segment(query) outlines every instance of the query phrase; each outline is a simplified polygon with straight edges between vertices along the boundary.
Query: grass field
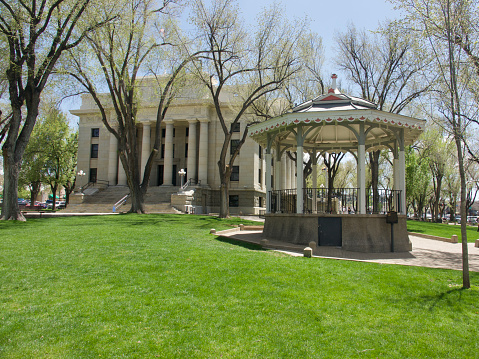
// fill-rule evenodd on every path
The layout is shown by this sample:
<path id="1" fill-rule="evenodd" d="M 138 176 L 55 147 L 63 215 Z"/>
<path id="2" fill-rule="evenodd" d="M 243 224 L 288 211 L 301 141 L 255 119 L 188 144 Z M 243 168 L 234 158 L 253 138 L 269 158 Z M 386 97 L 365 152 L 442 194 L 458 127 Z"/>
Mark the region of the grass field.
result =
<path id="1" fill-rule="evenodd" d="M 454 235 L 458 235 L 459 242 L 462 238 L 460 225 L 453 225 L 438 223 L 423 222 L 419 221 L 411 220 L 407 220 L 407 228 L 409 232 L 413 232 L 437 236 L 441 237 L 450 238 Z M 468 242 L 475 242 L 475 240 L 479 238 L 479 233 L 477 230 L 477 226 L 471 226 L 467 225 L 467 236 Z"/>
<path id="2" fill-rule="evenodd" d="M 479 273 L 471 273 L 471 290 L 461 290 L 461 272 L 457 271 L 289 256 L 244 245 L 208 233 L 211 228 L 224 229 L 244 221 L 180 215 L 124 215 L 104 217 L 62 218 L 30 220 L 25 223 L 0 222 L 0 358 L 336 358 L 477 358 L 479 351 Z"/>

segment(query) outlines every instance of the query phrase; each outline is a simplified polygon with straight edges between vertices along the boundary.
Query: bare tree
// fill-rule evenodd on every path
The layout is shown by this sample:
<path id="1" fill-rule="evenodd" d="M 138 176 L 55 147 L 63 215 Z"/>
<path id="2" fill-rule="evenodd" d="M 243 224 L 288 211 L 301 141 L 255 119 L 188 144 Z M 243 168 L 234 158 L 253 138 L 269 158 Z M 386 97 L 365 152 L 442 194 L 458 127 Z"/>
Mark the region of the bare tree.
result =
<path id="1" fill-rule="evenodd" d="M 413 43 L 406 34 L 387 24 L 380 32 L 368 34 L 363 30 L 358 30 L 351 24 L 344 33 L 340 33 L 336 36 L 339 52 L 337 62 L 340 68 L 348 74 L 348 78 L 358 87 L 361 97 L 377 104 L 379 110 L 395 113 L 400 113 L 414 100 L 429 90 L 431 86 L 429 82 L 423 80 L 424 69 L 430 60 L 425 57 L 417 57 L 413 52 Z M 371 171 L 371 186 L 373 190 L 373 210 L 377 210 L 379 198 L 378 188 L 379 180 L 379 169 L 380 149 L 369 153 L 369 160 Z"/>
<path id="2" fill-rule="evenodd" d="M 25 220 L 20 210 L 17 202 L 18 192 L 18 177 L 24 152 L 37 118 L 39 111 L 40 98 L 56 64 L 64 52 L 77 46 L 90 29 L 86 29 L 79 33 L 74 30 L 82 18 L 91 0 L 79 0 L 67 1 L 63 0 L 38 2 L 34 0 L 30 2 L 16 0 L 10 1 L 0 0 L 0 35 L 7 44 L 9 61 L 6 74 L 12 114 L 7 123 L 8 128 L 6 137 L 2 149 L 5 181 L 2 219 Z"/>
<path id="3" fill-rule="evenodd" d="M 334 187 L 334 181 L 340 167 L 340 164 L 346 153 L 339 152 L 335 153 L 327 153 L 327 152 L 323 154 L 323 161 L 327 169 L 328 183 L 328 192 L 327 209 L 328 213 L 332 211 L 332 199 Z"/>
<path id="4" fill-rule="evenodd" d="M 174 1 L 164 1 L 159 9 L 155 0 L 118 1 L 113 9 L 118 19 L 113 23 L 109 24 L 88 35 L 87 47 L 72 54 L 69 74 L 83 86 L 92 97 L 100 112 L 103 124 L 118 140 L 119 157 L 126 175 L 131 198 L 130 212 L 144 213 L 144 198 L 148 188 L 153 163 L 158 153 L 161 142 L 161 131 L 160 126 L 185 77 L 184 68 L 197 54 L 187 55 L 183 50 L 182 40 L 177 28 L 169 21 L 168 10 Z M 144 169 L 140 167 L 140 152 L 137 137 L 137 116 L 143 95 L 140 90 L 143 81 L 154 81 L 158 91 L 155 140 Z M 106 86 L 108 95 L 101 94 L 102 85 Z M 145 80 L 145 73 L 151 74 L 149 80 Z M 98 77 L 97 71 L 99 67 L 102 71 Z M 110 10 L 111 4 L 104 4 Z M 85 53 L 92 55 L 85 59 Z M 110 118 L 111 108 L 114 115 Z M 169 75 L 158 75 L 164 72 Z"/>
<path id="5" fill-rule="evenodd" d="M 194 18 L 202 48 L 210 53 L 197 66 L 197 74 L 202 83 L 207 87 L 212 97 L 215 109 L 224 134 L 224 139 L 220 156 L 217 163 L 220 177 L 220 217 L 229 217 L 229 184 L 234 162 L 247 136 L 247 127 L 230 157 L 227 156 L 234 126 L 250 112 L 253 104 L 268 94 L 277 91 L 299 70 L 296 44 L 301 35 L 298 27 L 287 24 L 279 8 L 273 7 L 258 16 L 261 20 L 254 32 L 248 32 L 244 27 L 233 0 L 214 0 L 208 9 L 202 0 L 195 0 L 194 5 Z M 222 106 L 220 98 L 224 96 L 230 96 L 230 103 L 227 110 Z M 231 121 L 231 127 L 226 124 Z"/>
<path id="6" fill-rule="evenodd" d="M 464 83 L 468 78 L 462 76 L 467 66 L 461 58 L 462 49 L 457 44 L 458 35 L 461 35 L 461 20 L 468 15 L 468 2 L 461 0 L 397 0 L 398 5 L 405 10 L 408 15 L 407 25 L 410 34 L 416 35 L 434 56 L 435 66 L 433 70 L 439 75 L 439 85 L 436 90 L 438 95 L 437 103 L 447 123 L 447 127 L 453 138 L 456 146 L 459 175 L 461 184 L 461 218 L 466 219 L 466 176 L 464 162 L 464 135 L 469 121 L 464 114 L 465 98 L 461 89 L 465 88 Z M 462 219 L 461 224 L 463 272 L 463 288 L 470 288 L 467 240 L 466 221 Z"/>

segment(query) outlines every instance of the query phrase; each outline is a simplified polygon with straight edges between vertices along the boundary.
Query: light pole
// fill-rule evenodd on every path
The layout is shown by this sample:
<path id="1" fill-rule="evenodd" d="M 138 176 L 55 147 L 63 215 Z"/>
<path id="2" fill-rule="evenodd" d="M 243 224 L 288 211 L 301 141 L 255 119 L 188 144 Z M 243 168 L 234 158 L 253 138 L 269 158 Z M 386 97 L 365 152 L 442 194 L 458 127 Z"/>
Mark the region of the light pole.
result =
<path id="1" fill-rule="evenodd" d="M 79 184 L 81 184 L 83 176 L 87 175 L 86 174 L 86 173 L 82 171 L 84 170 L 80 170 L 77 174 L 78 177 L 79 175 Z M 80 185 L 80 192 L 82 192 L 82 188 Z"/>
<path id="2" fill-rule="evenodd" d="M 177 173 L 180 175 L 181 183 L 181 188 L 183 187 L 184 183 L 184 177 L 186 174 L 185 170 L 183 168 Z"/>

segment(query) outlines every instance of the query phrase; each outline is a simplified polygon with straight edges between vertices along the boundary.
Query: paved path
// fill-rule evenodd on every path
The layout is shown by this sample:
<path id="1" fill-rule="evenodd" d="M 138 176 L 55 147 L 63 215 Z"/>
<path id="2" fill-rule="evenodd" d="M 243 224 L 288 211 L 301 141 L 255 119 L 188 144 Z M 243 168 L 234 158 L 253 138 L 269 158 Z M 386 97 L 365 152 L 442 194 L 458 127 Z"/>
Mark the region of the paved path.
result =
<path id="1" fill-rule="evenodd" d="M 336 247 L 318 247 L 314 253 L 314 257 L 323 257 L 371 262 L 440 268 L 462 270 L 462 245 L 459 243 L 449 243 L 436 240 L 426 239 L 409 235 L 413 248 L 412 252 L 398 253 L 363 253 L 346 251 Z M 260 244 L 261 240 L 265 238 L 261 231 L 243 231 L 223 234 L 219 233 L 217 234 L 242 241 Z M 301 256 L 304 246 L 292 245 L 288 245 L 283 242 L 269 240 L 268 248 L 272 249 L 277 248 L 290 254 Z M 479 248 L 474 247 L 473 243 L 468 243 L 469 261 L 469 266 L 471 271 L 479 272 Z M 284 247 L 286 244 L 288 248 Z"/>

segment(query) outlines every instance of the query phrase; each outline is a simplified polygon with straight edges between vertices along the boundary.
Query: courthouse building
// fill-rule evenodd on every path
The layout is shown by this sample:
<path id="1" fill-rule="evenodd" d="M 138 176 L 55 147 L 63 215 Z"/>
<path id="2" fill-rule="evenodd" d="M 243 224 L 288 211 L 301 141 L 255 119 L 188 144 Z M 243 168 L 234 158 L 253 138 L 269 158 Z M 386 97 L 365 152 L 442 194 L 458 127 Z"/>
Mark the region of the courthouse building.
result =
<path id="1" fill-rule="evenodd" d="M 187 190 L 195 190 L 192 203 L 196 213 L 219 212 L 219 196 L 220 178 L 217 164 L 224 141 L 224 134 L 212 100 L 208 93 L 200 88 L 190 87 L 180 94 L 173 102 L 160 126 L 161 140 L 160 150 L 153 166 L 149 184 L 151 188 L 157 186 L 167 187 L 180 186 L 181 178 L 179 173 L 182 168 L 185 172 L 184 181 L 190 183 Z M 70 111 L 79 118 L 78 172 L 82 171 L 87 175 L 77 178 L 77 187 L 84 186 L 87 182 L 95 183 L 99 186 L 127 186 L 126 176 L 118 156 L 118 142 L 102 123 L 100 112 L 90 95 L 83 95 L 80 109 Z M 257 214 L 263 212 L 266 206 L 265 163 L 264 149 L 248 137 L 235 161 L 232 171 L 230 186 L 230 213 Z M 156 116 L 158 100 L 157 89 L 153 80 L 147 78 L 142 81 L 140 106 L 137 115 L 137 137 L 141 155 L 141 166 L 138 170 L 142 172 L 153 145 L 156 131 Z M 295 165 L 287 156 L 283 156 L 276 183 L 278 188 L 283 189 L 291 188 L 295 174 Z M 245 117 L 236 127 L 232 128 L 233 136 L 229 147 L 229 151 L 237 145 L 250 118 Z M 236 97 L 233 93 L 222 97 L 221 104 L 228 118 L 229 108 L 234 106 Z M 112 105 L 109 109 L 110 123 L 115 128 L 115 113 Z M 109 95 L 103 95 L 102 99 L 107 100 Z"/>

